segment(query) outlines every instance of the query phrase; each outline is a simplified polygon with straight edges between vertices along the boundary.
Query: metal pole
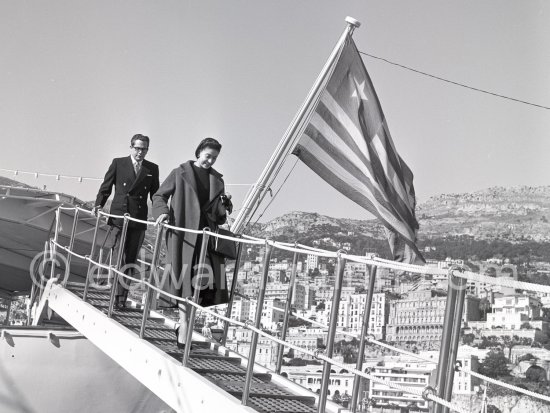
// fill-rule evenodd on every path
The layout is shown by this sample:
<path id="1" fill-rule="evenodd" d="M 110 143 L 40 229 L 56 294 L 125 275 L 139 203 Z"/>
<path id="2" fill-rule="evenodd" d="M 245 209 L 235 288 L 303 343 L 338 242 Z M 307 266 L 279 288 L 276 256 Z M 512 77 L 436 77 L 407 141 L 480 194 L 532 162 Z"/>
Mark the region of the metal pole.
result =
<path id="1" fill-rule="evenodd" d="M 291 271 L 291 277 L 289 282 L 289 286 L 287 294 L 287 298 L 285 307 L 283 324 L 281 334 L 281 340 L 285 342 L 288 328 L 290 314 L 291 312 L 291 302 L 294 291 L 294 287 L 297 269 L 298 253 L 294 251 L 294 253 Z M 284 345 L 279 345 L 277 358 L 276 365 L 276 373 L 280 375 L 282 363 L 284 350 Z"/>
<path id="2" fill-rule="evenodd" d="M 32 313 L 32 307 L 35 301 L 40 294 L 42 286 L 43 271 L 40 270 L 41 265 L 44 263 L 46 257 L 47 251 L 47 242 L 45 242 L 45 249 L 42 258 L 41 262 L 35 267 L 32 276 L 32 284 L 27 312 L 27 325 L 30 325 L 31 321 Z M 40 277 L 39 281 L 37 281 L 37 275 L 41 276 Z"/>
<path id="3" fill-rule="evenodd" d="M 198 304 L 203 277 L 203 271 L 206 260 L 208 245 L 209 234 L 205 232 L 210 230 L 207 226 L 203 230 L 201 248 L 199 258 L 198 272 L 194 275 L 195 281 L 195 285 L 194 289 L 193 302 Z M 193 328 L 195 319 L 196 307 L 189 305 L 190 311 L 187 329 L 186 345 L 183 351 L 183 358 L 182 365 L 186 366 L 188 362 L 190 350 L 192 345 Z"/>
<path id="4" fill-rule="evenodd" d="M 116 270 L 119 271 L 121 270 L 123 257 L 129 218 L 130 216 L 128 213 L 124 214 L 124 219 L 122 231 L 120 237 L 120 242 L 118 254 L 116 264 Z M 118 286 L 118 280 L 119 274 L 115 270 L 113 278 L 113 283 L 111 287 L 110 301 L 108 311 L 108 317 L 111 319 L 115 300 L 116 291 Z"/>
<path id="5" fill-rule="evenodd" d="M 311 110 L 311 107 L 323 89 L 326 81 L 328 78 L 339 55 L 347 37 L 352 35 L 355 28 L 360 26 L 360 22 L 350 17 L 346 17 L 347 26 L 334 48 L 301 107 L 289 126 L 268 163 L 264 169 L 257 182 L 246 198 L 240 211 L 233 224 L 233 231 L 237 233 L 241 232 L 248 221 L 253 211 L 254 205 L 261 202 L 267 192 L 267 182 L 279 164 L 287 155 L 290 151 L 290 146 L 297 132 Z"/>
<path id="6" fill-rule="evenodd" d="M 162 235 L 164 227 L 164 223 L 160 223 L 157 228 L 157 235 L 155 241 L 152 260 L 150 268 L 149 283 L 155 283 L 156 277 L 156 271 L 161 248 Z M 143 312 L 143 315 L 139 336 L 142 340 L 145 335 L 146 323 L 149 313 L 151 302 L 151 289 L 148 284 L 146 287 L 146 294 Z"/>
<path id="7" fill-rule="evenodd" d="M 237 254 L 234 266 L 233 276 L 231 285 L 229 301 L 227 307 L 225 316 L 229 319 L 231 316 L 232 309 L 235 296 L 235 292 L 240 264 L 242 248 L 243 244 L 239 241 L 237 248 Z M 229 327 L 229 322 L 225 320 L 223 334 L 220 342 L 222 346 L 225 346 L 227 338 Z"/>
<path id="8" fill-rule="evenodd" d="M 111 275 L 111 271 L 113 259 L 113 248 L 110 248 L 109 255 L 109 268 L 107 276 L 107 285 L 109 285 L 109 283 L 112 283 Z"/>
<path id="9" fill-rule="evenodd" d="M 55 266 L 56 261 L 55 256 L 56 258 L 56 244 L 58 240 L 59 232 L 60 210 L 58 209 L 56 210 L 55 219 L 56 223 L 55 224 L 54 241 L 55 242 L 51 243 L 50 250 L 51 256 L 50 258 L 51 262 L 51 266 L 50 279 L 54 277 L 54 276 L 56 265 Z"/>
<path id="10" fill-rule="evenodd" d="M 273 248 L 273 244 L 267 243 L 263 263 L 262 276 L 260 285 L 254 324 L 256 329 L 260 328 L 261 324 L 261 320 L 266 287 L 267 285 L 270 260 Z M 258 337 L 258 333 L 253 330 L 251 337 L 250 350 L 248 360 L 246 377 L 243 388 L 242 399 L 242 404 L 247 406 L 253 374 Z"/>
<path id="11" fill-rule="evenodd" d="M 99 251 L 98 262 L 99 264 L 103 264 L 103 254 L 104 256 L 103 248 L 100 248 Z M 101 280 L 103 270 L 100 266 L 98 269 L 98 282 L 102 281 Z"/>
<path id="12" fill-rule="evenodd" d="M 366 337 L 368 334 L 369 323 L 375 284 L 375 279 L 377 272 L 377 266 L 372 266 L 370 269 L 369 286 L 363 315 L 361 335 L 357 361 L 355 370 L 362 371 L 363 360 L 366 343 Z M 352 413 L 357 412 L 357 402 L 360 388 L 361 376 L 355 376 L 353 386 L 352 397 L 350 403 Z"/>
<path id="13" fill-rule="evenodd" d="M 346 260 L 341 257 L 341 250 L 338 253 L 338 271 L 335 283 L 334 293 L 332 301 L 332 307 L 329 324 L 329 328 L 327 336 L 326 357 L 332 358 L 333 352 L 334 341 L 336 333 L 337 327 L 340 299 Z M 326 405 L 331 366 L 330 362 L 324 361 L 320 392 L 318 403 L 318 413 L 324 413 Z"/>
<path id="14" fill-rule="evenodd" d="M 449 354 L 452 336 L 452 321 L 454 317 L 457 297 L 457 292 L 452 283 L 452 279 L 449 275 L 449 282 L 447 299 L 444 320 L 441 345 L 440 349 L 436 381 L 438 396 L 439 397 L 443 398 L 445 393 L 445 383 L 447 371 L 449 368 Z M 434 403 L 433 412 L 436 413 L 442 413 L 441 405 Z"/>
<path id="15" fill-rule="evenodd" d="M 451 402 L 455 371 L 455 367 L 458 350 L 464 305 L 466 293 L 466 280 L 455 276 L 451 275 L 451 279 L 455 282 L 452 284 L 457 286 L 458 291 L 455 309 L 454 319 L 452 321 L 452 336 L 450 350 L 448 357 L 449 361 L 449 366 L 446 373 L 446 383 L 444 399 Z M 449 413 L 449 408 L 442 405 L 442 413 Z"/>
<path id="16" fill-rule="evenodd" d="M 97 240 L 97 237 L 100 220 L 100 213 L 98 213 L 96 218 L 96 222 L 94 232 L 90 254 L 88 264 L 83 295 L 83 301 L 86 301 L 89 287 L 90 279 L 89 281 L 90 276 L 90 272 L 92 265 L 92 261 L 94 257 L 94 251 Z"/>
<path id="17" fill-rule="evenodd" d="M 70 275 L 70 267 L 72 259 L 72 253 L 74 245 L 75 236 L 76 230 L 78 223 L 78 219 L 79 211 L 77 208 L 74 213 L 74 218 L 70 236 L 69 244 L 67 254 L 66 272 L 66 276 L 63 281 L 64 288 L 67 284 Z"/>
<path id="18" fill-rule="evenodd" d="M 42 262 L 40 265 L 42 266 L 42 270 L 39 270 L 40 279 L 39 284 L 39 290 L 37 294 L 37 303 L 39 303 L 42 297 L 43 291 L 45 287 L 46 280 L 45 279 L 45 270 L 47 262 L 49 250 L 49 242 L 45 240 L 44 245 L 44 249 Z M 31 308 L 33 303 L 31 301 Z"/>

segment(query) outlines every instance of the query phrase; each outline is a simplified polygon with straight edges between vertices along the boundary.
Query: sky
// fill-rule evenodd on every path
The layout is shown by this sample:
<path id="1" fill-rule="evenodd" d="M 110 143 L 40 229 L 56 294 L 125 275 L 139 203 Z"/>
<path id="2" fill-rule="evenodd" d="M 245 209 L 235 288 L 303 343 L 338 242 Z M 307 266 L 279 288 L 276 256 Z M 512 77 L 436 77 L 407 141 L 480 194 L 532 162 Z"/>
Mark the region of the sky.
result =
<path id="1" fill-rule="evenodd" d="M 129 155 L 129 139 L 137 132 L 152 138 L 147 159 L 159 164 L 161 179 L 185 160 L 192 159 L 196 145 L 206 136 L 215 137 L 224 145 L 215 168 L 222 173 L 238 210 L 250 184 L 255 182 L 304 99 L 346 25 L 344 18 L 351 15 L 363 24 L 353 33 L 358 50 L 443 78 L 550 108 L 550 3 L 543 1 L 382 1 L 283 0 L 273 1 L 217 0 L 169 1 L 0 0 L 0 123 L 2 130 L 0 168 L 51 174 L 102 177 L 113 157 Z M 373 81 L 398 152 L 415 174 L 415 188 L 419 202 L 437 194 L 471 192 L 494 186 L 548 185 L 550 176 L 550 110 L 532 106 L 467 89 L 363 55 L 364 62 Z M 286 182 L 261 219 L 261 222 L 297 209 L 336 217 L 366 219 L 372 216 L 334 190 L 298 161 Z M 0 172 L 4 176 L 92 201 L 101 182 L 26 176 Z M 276 192 L 296 161 L 291 155 L 272 188 Z"/>

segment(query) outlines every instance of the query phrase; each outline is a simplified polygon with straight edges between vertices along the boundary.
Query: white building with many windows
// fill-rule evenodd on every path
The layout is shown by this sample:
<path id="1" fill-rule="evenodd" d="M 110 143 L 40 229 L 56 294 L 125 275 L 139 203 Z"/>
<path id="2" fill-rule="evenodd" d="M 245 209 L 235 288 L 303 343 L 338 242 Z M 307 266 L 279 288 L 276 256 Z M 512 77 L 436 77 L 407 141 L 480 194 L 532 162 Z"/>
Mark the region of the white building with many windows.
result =
<path id="1" fill-rule="evenodd" d="M 421 391 L 430 383 L 430 375 L 435 371 L 436 363 L 421 362 L 410 360 L 406 360 L 396 357 L 386 357 L 382 366 L 376 366 L 372 368 L 370 374 L 380 378 L 403 386 L 415 388 Z M 371 412 L 385 412 L 392 405 L 399 406 L 398 411 L 402 408 L 415 404 L 421 409 L 427 411 L 428 407 L 428 402 L 421 397 L 389 387 L 385 384 L 375 382 L 371 382 L 371 386 L 369 390 L 369 397 L 371 401 Z"/>
<path id="2" fill-rule="evenodd" d="M 338 328 L 344 328 L 351 332 L 360 333 L 362 328 L 363 316 L 367 296 L 366 292 L 361 294 L 348 295 L 341 298 L 337 324 Z M 389 297 L 387 293 L 374 293 L 370 314 L 368 334 L 374 335 L 376 339 L 385 339 L 385 327 L 388 319 L 389 307 Z M 317 313 L 317 320 L 327 326 L 329 322 L 332 306 L 332 301 L 325 301 L 325 310 L 321 311 Z"/>
<path id="3" fill-rule="evenodd" d="M 486 328 L 491 329 L 498 327 L 510 330 L 520 330 L 523 323 L 527 323 L 534 318 L 540 317 L 542 305 L 540 299 L 525 295 L 515 294 L 496 298 L 492 308 L 492 313 L 487 314 L 487 319 Z"/>
<path id="4" fill-rule="evenodd" d="M 318 264 L 318 256 L 313 254 L 308 254 L 307 257 L 306 266 L 306 270 L 309 271 L 314 269 L 317 268 Z"/>
<path id="5" fill-rule="evenodd" d="M 283 322 L 284 318 L 284 313 L 285 303 L 277 299 L 266 299 L 264 302 L 261 315 L 261 320 L 260 322 L 262 327 L 267 329 L 276 330 L 279 324 Z M 249 319 L 254 322 L 254 318 L 256 315 L 257 301 L 250 301 L 250 312 Z M 284 311 L 276 310 L 280 309 Z"/>
<path id="6" fill-rule="evenodd" d="M 323 365 L 309 365 L 307 366 L 283 366 L 281 370 L 282 375 L 313 392 L 320 393 Z M 336 393 L 341 396 L 347 393 L 351 396 L 353 389 L 353 385 L 354 375 L 350 373 L 345 369 L 337 368 L 333 368 L 330 376 L 328 388 L 328 398 L 332 399 Z"/>

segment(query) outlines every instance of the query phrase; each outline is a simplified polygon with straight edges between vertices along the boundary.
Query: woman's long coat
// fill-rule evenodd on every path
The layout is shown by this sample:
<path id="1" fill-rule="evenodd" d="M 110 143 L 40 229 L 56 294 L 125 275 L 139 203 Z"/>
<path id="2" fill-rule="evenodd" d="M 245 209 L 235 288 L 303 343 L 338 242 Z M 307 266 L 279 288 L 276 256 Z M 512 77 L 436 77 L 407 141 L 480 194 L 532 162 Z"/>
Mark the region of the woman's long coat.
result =
<path id="1" fill-rule="evenodd" d="M 197 230 L 199 226 L 201 210 L 197 193 L 197 186 L 191 160 L 184 163 L 170 173 L 153 197 L 153 214 L 156 220 L 163 213 L 169 214 L 169 224 L 179 227 Z M 198 234 L 172 230 L 167 230 L 166 241 L 171 271 L 164 271 L 164 282 L 163 289 L 169 293 L 183 297 L 189 297 L 193 295 L 192 280 L 192 263 L 195 247 L 200 250 L 201 245 L 196 245 Z M 228 294 L 225 277 L 224 258 L 210 252 L 207 257 L 207 263 L 211 262 L 214 282 L 214 286 L 201 290 L 202 306 L 208 306 L 228 302 Z M 210 228 L 214 230 L 226 221 L 226 213 L 220 201 L 220 195 L 225 193 L 224 182 L 221 174 L 211 168 L 210 173 L 210 191 L 209 200 L 204 209 Z"/>

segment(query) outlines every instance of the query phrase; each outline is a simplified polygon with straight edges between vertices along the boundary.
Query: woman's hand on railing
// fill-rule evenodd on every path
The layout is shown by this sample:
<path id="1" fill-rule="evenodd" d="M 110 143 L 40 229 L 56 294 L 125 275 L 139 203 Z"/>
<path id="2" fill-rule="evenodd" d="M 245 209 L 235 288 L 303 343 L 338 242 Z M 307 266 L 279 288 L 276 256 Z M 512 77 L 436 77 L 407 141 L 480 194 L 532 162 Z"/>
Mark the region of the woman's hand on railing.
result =
<path id="1" fill-rule="evenodd" d="M 159 225 L 161 223 L 167 223 L 169 215 L 165 213 L 163 214 L 162 214 L 156 219 L 155 224 L 155 225 Z"/>

